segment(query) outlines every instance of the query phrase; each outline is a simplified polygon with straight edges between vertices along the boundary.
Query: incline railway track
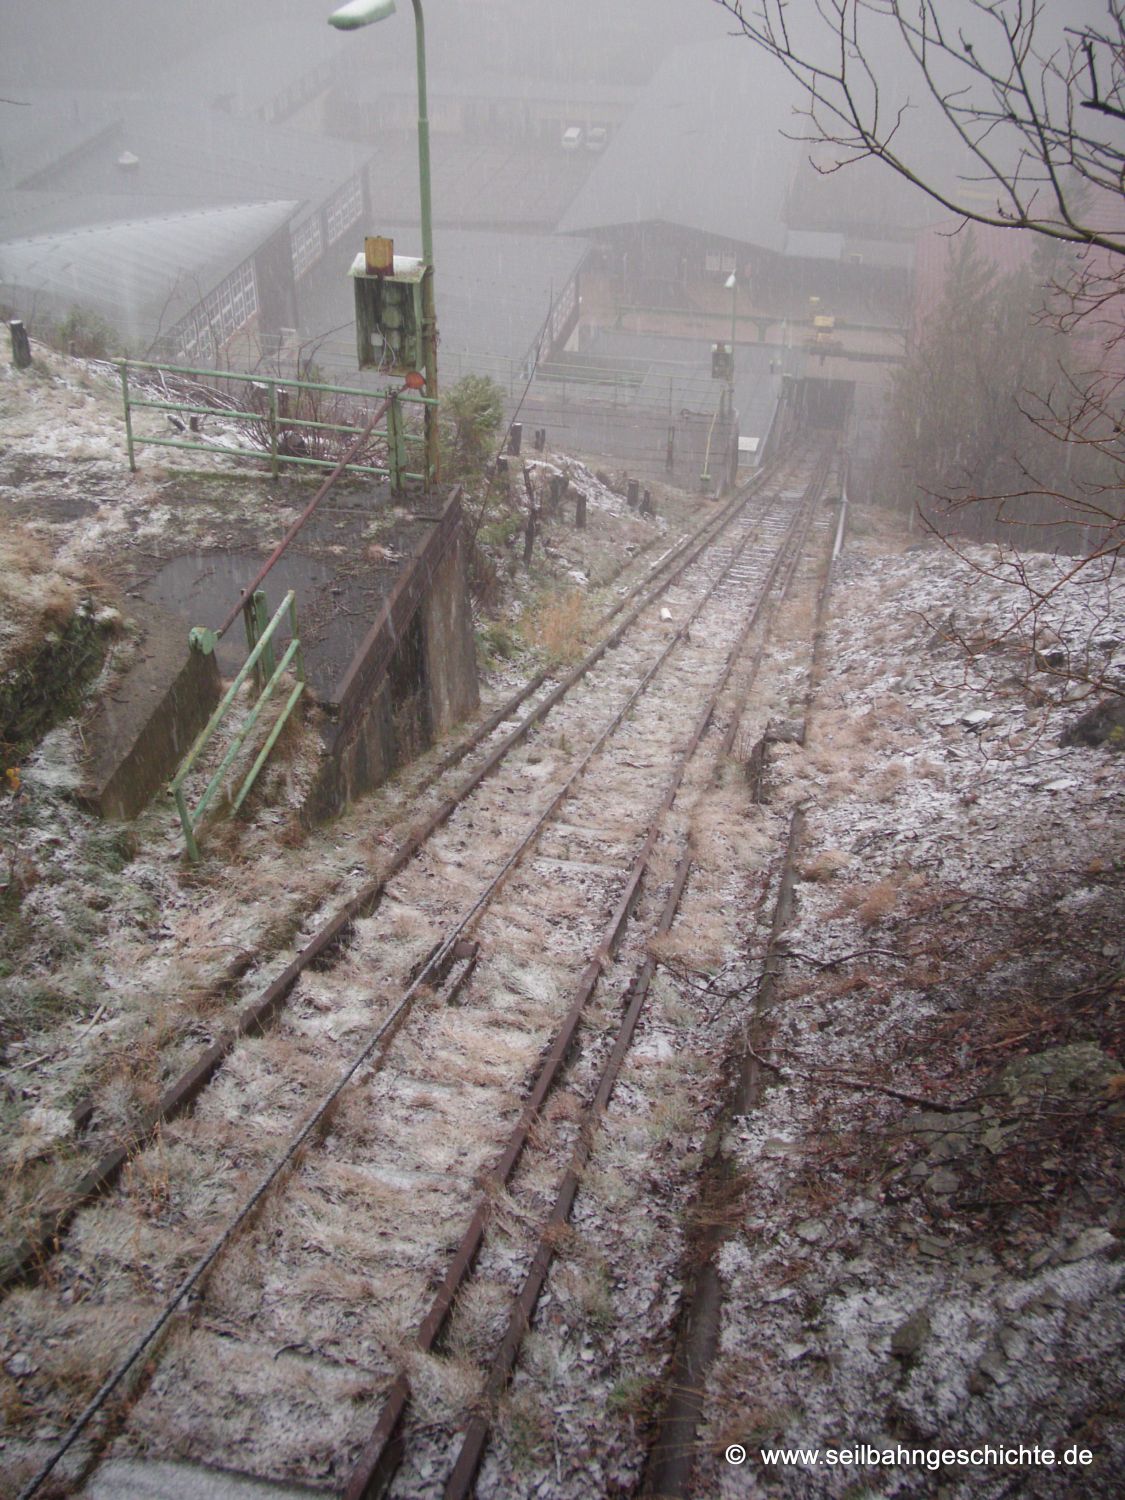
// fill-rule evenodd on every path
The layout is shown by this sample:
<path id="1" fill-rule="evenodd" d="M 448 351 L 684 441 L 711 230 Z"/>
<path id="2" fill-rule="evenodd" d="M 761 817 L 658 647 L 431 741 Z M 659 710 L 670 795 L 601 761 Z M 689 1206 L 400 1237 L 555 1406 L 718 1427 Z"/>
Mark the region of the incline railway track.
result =
<path id="1" fill-rule="evenodd" d="M 774 465 L 756 475 L 726 507 L 712 514 L 677 542 L 625 591 L 599 622 L 596 643 L 571 670 L 560 677 L 548 667 L 540 670 L 480 725 L 445 754 L 436 766 L 416 777 L 408 773 L 406 793 L 421 815 L 377 875 L 321 923 L 295 956 L 238 1015 L 233 1026 L 223 1030 L 163 1092 L 154 1109 L 132 1124 L 127 1137 L 113 1144 L 78 1179 L 62 1201 L 52 1205 L 22 1242 L 0 1248 L 0 1290 L 40 1271 L 58 1246 L 60 1233 L 80 1207 L 110 1189 L 134 1154 L 167 1122 L 192 1105 L 240 1037 L 257 1034 L 274 1020 L 301 974 L 310 966 L 331 961 L 347 938 L 356 919 L 370 914 L 382 897 L 387 881 L 400 871 L 484 778 L 496 772 L 506 757 L 632 625 L 644 609 L 676 581 L 713 539 L 772 477 Z M 441 784 L 467 759 L 473 769 L 457 787 L 441 796 Z M 440 798 L 425 812 L 427 794 L 437 788 Z"/>
<path id="2" fill-rule="evenodd" d="M 521 724 L 501 723 L 463 755 L 473 768 L 458 795 L 441 803 L 377 880 L 336 915 L 257 1003 L 257 1014 L 193 1071 L 193 1113 L 167 1111 L 150 1144 L 118 1170 L 120 1191 L 76 1214 L 45 1277 L 10 1294 L 2 1316 L 9 1345 L 63 1338 L 91 1356 L 43 1414 L 59 1427 L 91 1390 L 61 1441 L 8 1442 L 31 1495 L 52 1475 L 77 1478 L 106 1443 L 130 1399 L 124 1443 L 283 1479 L 300 1479 L 358 1496 L 379 1493 L 393 1477 L 416 1414 L 428 1356 L 441 1345 L 474 1272 L 516 1293 L 470 1414 L 455 1413 L 450 1430 L 465 1429 L 446 1493 L 470 1494 L 496 1402 L 509 1376 L 597 1122 L 621 1065 L 653 971 L 645 943 L 671 923 L 690 871 L 691 852 L 675 804 L 714 762 L 700 752 L 727 690 L 750 691 L 743 648 L 799 562 L 831 469 L 832 455 L 820 445 L 797 453 L 708 527 L 573 673 L 538 698 Z M 521 1257 L 510 1251 L 513 1192 L 551 1209 Z M 580 1079 L 585 1102 L 550 1117 L 549 1103 L 562 1079 Z M 614 1016 L 612 1041 L 588 1021 L 595 1004 Z M 729 750 L 740 712 L 736 695 L 717 754 Z M 623 966 L 630 977 L 618 993 L 597 995 Z"/>
<path id="3" fill-rule="evenodd" d="M 79 1208 L 112 1187 L 128 1161 L 168 1121 L 193 1104 L 240 1036 L 256 1034 L 272 1022 L 301 973 L 311 965 L 330 961 L 358 917 L 369 915 L 382 896 L 386 882 L 409 862 L 425 842 L 487 775 L 492 775 L 504 759 L 605 652 L 613 648 L 643 610 L 670 585 L 771 477 L 776 461 L 753 478 L 727 506 L 711 514 L 664 553 L 636 582 L 627 587 L 598 623 L 596 642 L 572 670 L 561 676 L 548 666 L 540 670 L 469 734 L 443 755 L 436 766 L 415 776 L 409 767 L 402 777 L 406 794 L 421 815 L 378 874 L 326 919 L 282 970 L 163 1092 L 154 1109 L 133 1123 L 128 1134 L 98 1157 L 59 1203 L 54 1202 L 23 1241 L 0 1248 L 0 1290 L 41 1270 L 58 1245 L 60 1233 Z M 466 759 L 473 768 L 468 778 L 442 797 L 441 786 Z M 250 955 L 241 955 L 233 973 L 236 980 L 250 961 Z M 425 813 L 426 797 L 437 787 L 440 796 Z M 265 955 L 259 955 L 257 968 L 265 968 Z"/>

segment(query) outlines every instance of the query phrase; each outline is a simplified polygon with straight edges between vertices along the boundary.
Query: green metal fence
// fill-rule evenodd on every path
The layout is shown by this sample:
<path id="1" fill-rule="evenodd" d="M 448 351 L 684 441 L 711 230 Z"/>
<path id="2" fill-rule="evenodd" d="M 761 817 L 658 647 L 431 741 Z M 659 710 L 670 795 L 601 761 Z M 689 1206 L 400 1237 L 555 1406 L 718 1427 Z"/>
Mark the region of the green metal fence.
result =
<path id="1" fill-rule="evenodd" d="M 117 361 L 121 383 L 130 471 L 136 472 L 136 449 L 146 445 L 268 462 L 275 478 L 283 465 L 333 469 L 337 459 L 285 452 L 285 442 L 302 434 L 334 433 L 358 437 L 365 429 L 346 422 L 293 414 L 324 397 L 345 397 L 370 402 L 390 400 L 381 437 L 386 447 L 386 464 L 346 464 L 347 471 L 388 479 L 395 490 L 408 480 L 424 482 L 423 432 L 413 430 L 407 416 L 412 405 L 421 408 L 435 403 L 421 392 L 405 389 L 383 392 L 241 372 L 208 370 L 136 360 Z M 208 417 L 253 423 L 262 437 L 258 447 L 200 440 L 199 435 L 167 436 L 138 431 L 133 414 L 145 411 L 164 412 L 169 419 Z M 136 372 L 147 372 L 197 383 L 202 389 L 163 393 L 167 399 L 153 398 L 151 381 L 138 386 Z M 226 406 L 202 399 L 208 388 L 218 390 L 220 381 L 244 389 L 236 394 L 244 401 L 249 393 L 261 398 L 261 407 Z M 419 450 L 413 465 L 411 448 Z"/>
<path id="2" fill-rule="evenodd" d="M 293 590 L 289 591 L 272 619 L 268 619 L 264 592 L 256 591 L 244 608 L 249 650 L 248 657 L 209 720 L 185 756 L 168 789 L 174 799 L 182 823 L 188 855 L 194 861 L 201 857 L 196 832 L 206 811 L 243 746 L 260 719 L 264 708 L 292 664 L 297 680 L 231 803 L 231 811 L 239 810 L 306 687 Z M 241 687 L 253 673 L 260 695 L 243 724 L 237 729 L 194 809 L 190 807 L 183 786 L 227 716 Z M 214 631 L 198 628 L 189 633 L 192 649 L 208 653 L 214 650 L 218 640 Z M 289 619 L 291 640 L 278 660 L 273 640 L 286 614 Z"/>

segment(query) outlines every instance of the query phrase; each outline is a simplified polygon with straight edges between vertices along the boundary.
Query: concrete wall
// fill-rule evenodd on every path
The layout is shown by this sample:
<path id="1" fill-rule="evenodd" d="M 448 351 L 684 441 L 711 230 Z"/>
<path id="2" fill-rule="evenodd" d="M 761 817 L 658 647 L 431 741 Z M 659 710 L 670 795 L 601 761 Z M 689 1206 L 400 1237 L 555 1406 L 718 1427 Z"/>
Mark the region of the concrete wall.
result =
<path id="1" fill-rule="evenodd" d="M 172 775 L 219 700 L 221 686 L 216 657 L 189 648 L 185 624 L 152 604 L 135 604 L 133 612 L 144 635 L 141 650 L 121 681 L 99 699 L 82 729 L 88 753 L 80 800 L 103 817 L 126 820 L 136 817 Z"/>
<path id="2" fill-rule="evenodd" d="M 474 710 L 479 702 L 474 641 L 459 499 L 454 495 L 436 525 L 431 541 L 404 571 L 398 598 L 413 602 L 398 616 L 392 603 L 384 621 L 377 622 L 347 676 L 362 688 L 337 707 L 337 718 L 325 730 L 325 759 L 302 811 L 306 822 L 316 823 L 340 813 L 351 801 L 378 786 L 394 769 L 428 748 L 436 736 Z M 394 639 L 394 650 L 387 652 L 388 636 Z"/>
<path id="3" fill-rule="evenodd" d="M 459 532 L 452 548 L 439 563 L 433 575 L 433 586 L 420 607 L 424 648 L 429 717 L 434 735 L 440 734 L 475 710 L 479 704 L 479 695 L 473 626 L 468 588 L 464 538 Z"/>

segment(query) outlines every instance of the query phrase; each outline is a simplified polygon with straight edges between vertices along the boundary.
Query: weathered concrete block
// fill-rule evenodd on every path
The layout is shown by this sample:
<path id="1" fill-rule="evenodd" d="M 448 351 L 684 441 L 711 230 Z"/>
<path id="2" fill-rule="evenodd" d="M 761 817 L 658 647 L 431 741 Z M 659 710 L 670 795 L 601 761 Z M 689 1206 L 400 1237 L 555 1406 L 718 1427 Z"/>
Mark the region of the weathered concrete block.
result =
<path id="1" fill-rule="evenodd" d="M 435 569 L 432 587 L 421 607 L 429 713 L 433 733 L 439 734 L 475 710 L 479 704 L 479 688 L 476 663 L 475 642 L 462 538 Z"/>
<path id="2" fill-rule="evenodd" d="M 139 602 L 131 611 L 142 633 L 136 659 L 94 707 L 82 728 L 87 751 L 84 784 L 79 794 L 81 802 L 104 817 L 125 820 L 135 818 L 169 779 L 218 702 L 221 685 L 216 659 L 189 649 L 185 623 L 153 605 Z"/>
<path id="3" fill-rule="evenodd" d="M 315 784 L 305 801 L 301 816 L 312 825 L 339 814 L 351 801 L 378 786 L 393 770 L 423 752 L 441 732 L 473 711 L 479 702 L 474 639 L 459 504 L 441 519 L 444 534 L 436 533 L 404 567 L 399 583 L 347 673 L 339 702 L 326 706 L 332 718 L 324 732 L 324 755 Z"/>

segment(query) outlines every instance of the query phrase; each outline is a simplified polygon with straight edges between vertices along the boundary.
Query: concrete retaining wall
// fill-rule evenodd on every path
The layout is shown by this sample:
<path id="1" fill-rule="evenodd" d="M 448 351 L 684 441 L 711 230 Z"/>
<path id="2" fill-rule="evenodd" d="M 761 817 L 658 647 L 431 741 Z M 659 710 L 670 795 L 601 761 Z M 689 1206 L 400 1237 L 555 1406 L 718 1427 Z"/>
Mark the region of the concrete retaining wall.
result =
<path id="1" fill-rule="evenodd" d="M 474 710 L 479 702 L 474 641 L 463 540 L 460 496 L 455 492 L 433 520 L 433 531 L 411 563 L 407 564 L 380 614 L 329 703 L 323 704 L 330 721 L 324 732 L 325 759 L 303 809 L 303 817 L 312 824 L 340 813 L 352 800 L 380 784 L 397 767 L 427 748 L 436 736 Z"/>
<path id="2" fill-rule="evenodd" d="M 219 700 L 221 684 L 216 658 L 189 649 L 187 628 L 180 620 L 151 604 L 137 604 L 133 610 L 140 633 L 136 659 L 110 691 L 102 696 L 82 728 L 87 751 L 84 783 L 79 795 L 85 805 L 105 818 L 127 820 L 136 817 L 172 775 Z"/>

